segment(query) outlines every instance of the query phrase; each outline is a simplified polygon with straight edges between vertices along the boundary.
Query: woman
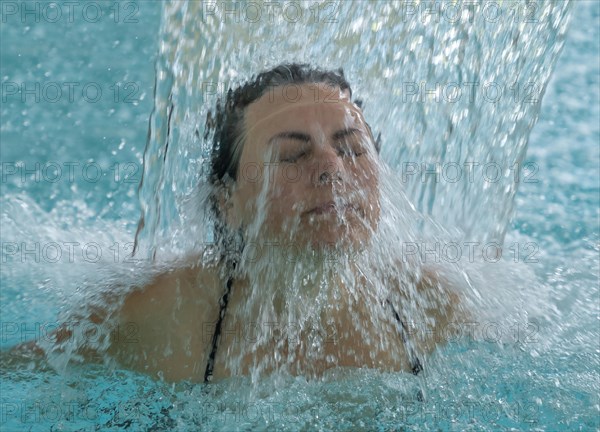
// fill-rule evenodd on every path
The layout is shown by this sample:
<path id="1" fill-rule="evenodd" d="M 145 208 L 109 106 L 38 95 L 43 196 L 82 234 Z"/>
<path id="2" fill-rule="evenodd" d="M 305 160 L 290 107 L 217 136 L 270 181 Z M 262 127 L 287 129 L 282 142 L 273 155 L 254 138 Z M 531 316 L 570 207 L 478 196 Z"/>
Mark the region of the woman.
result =
<path id="1" fill-rule="evenodd" d="M 215 224 L 216 260 L 190 259 L 187 263 L 160 273 L 149 284 L 128 294 L 114 314 L 98 313 L 91 320 L 131 329 L 130 337 L 112 337 L 107 350 L 120 365 L 169 380 L 207 381 L 230 376 L 278 372 L 316 376 L 333 367 L 362 367 L 419 372 L 423 367 L 418 357 L 432 351 L 436 341 L 419 333 L 411 337 L 406 319 L 411 305 L 420 308 L 419 322 L 424 323 L 431 334 L 453 318 L 457 297 L 421 270 L 412 272 L 395 257 L 387 270 L 374 257 L 381 216 L 380 187 L 382 167 L 378 154 L 379 148 L 342 72 L 316 70 L 307 65 L 287 64 L 259 74 L 254 80 L 228 93 L 224 104 L 218 104 L 215 116 L 208 115 L 206 138 L 213 136 L 210 209 Z"/>

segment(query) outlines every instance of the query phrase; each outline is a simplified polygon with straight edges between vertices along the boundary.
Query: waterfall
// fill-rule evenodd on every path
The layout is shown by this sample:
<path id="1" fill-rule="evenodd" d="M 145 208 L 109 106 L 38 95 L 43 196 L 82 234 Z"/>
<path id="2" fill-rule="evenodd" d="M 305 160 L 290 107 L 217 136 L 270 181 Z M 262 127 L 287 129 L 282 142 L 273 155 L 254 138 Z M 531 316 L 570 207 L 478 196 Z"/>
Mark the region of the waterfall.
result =
<path id="1" fill-rule="evenodd" d="M 218 96 L 259 72 L 284 62 L 304 62 L 327 68 L 343 68 L 355 94 L 363 100 L 365 116 L 376 134 L 381 133 L 383 160 L 400 175 L 401 186 L 417 209 L 440 223 L 462 240 L 495 241 L 501 244 L 512 213 L 515 193 L 521 181 L 535 181 L 537 167 L 525 160 L 529 134 L 537 119 L 546 86 L 563 44 L 569 20 L 570 2 L 492 1 L 398 1 L 208 2 L 180 0 L 164 3 L 153 108 L 144 158 L 144 174 L 139 190 L 142 214 L 136 237 L 138 254 L 151 257 L 164 248 L 181 249 L 210 240 L 208 225 L 185 204 L 194 200 L 208 173 L 210 144 L 203 139 L 206 114 L 213 108 Z"/>

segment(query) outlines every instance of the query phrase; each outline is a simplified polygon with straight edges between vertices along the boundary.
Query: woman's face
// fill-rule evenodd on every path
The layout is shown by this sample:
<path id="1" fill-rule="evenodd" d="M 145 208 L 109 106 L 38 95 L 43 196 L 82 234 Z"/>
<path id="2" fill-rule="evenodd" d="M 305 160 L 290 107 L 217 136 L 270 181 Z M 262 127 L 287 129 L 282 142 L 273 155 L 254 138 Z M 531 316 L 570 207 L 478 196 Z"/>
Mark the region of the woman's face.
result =
<path id="1" fill-rule="evenodd" d="M 295 242 L 298 246 L 310 245 L 316 247 L 335 244 L 351 244 L 356 246 L 369 239 L 372 231 L 376 228 L 380 210 L 378 186 L 378 157 L 371 134 L 359 108 L 351 102 L 349 94 L 326 84 L 305 84 L 274 87 L 247 108 L 245 114 L 243 144 L 236 183 L 232 191 L 231 201 L 227 214 L 228 221 L 235 227 L 252 225 L 253 221 L 263 221 L 257 233 L 265 238 Z M 258 217 L 258 212 L 264 212 L 264 220 Z"/>

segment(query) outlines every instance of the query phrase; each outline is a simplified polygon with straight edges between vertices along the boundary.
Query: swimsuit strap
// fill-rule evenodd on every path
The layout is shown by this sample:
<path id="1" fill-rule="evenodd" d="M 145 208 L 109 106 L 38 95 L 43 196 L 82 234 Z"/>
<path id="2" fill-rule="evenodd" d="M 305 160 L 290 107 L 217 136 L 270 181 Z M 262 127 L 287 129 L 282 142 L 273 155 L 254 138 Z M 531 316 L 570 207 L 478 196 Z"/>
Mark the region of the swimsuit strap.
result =
<path id="1" fill-rule="evenodd" d="M 391 308 L 395 318 L 400 325 L 400 334 L 403 342 L 407 350 L 412 371 L 413 375 L 418 375 L 423 369 L 422 365 L 411 346 L 408 345 L 408 335 L 407 337 L 408 330 L 405 324 L 400 317 L 398 313 L 390 301 L 386 299 L 386 302 Z"/>
<path id="2" fill-rule="evenodd" d="M 205 383 L 211 382 L 216 354 L 223 321 L 228 303 L 230 293 L 233 282 L 233 278 L 229 277 L 227 281 L 225 292 L 219 301 L 220 308 L 219 317 L 215 327 L 215 331 L 212 340 L 212 346 L 205 371 L 204 380 Z M 407 350 L 413 375 L 417 375 L 423 370 L 423 366 L 412 348 L 408 344 L 408 339 L 407 334 L 408 330 L 405 324 L 400 317 L 398 313 L 390 301 L 386 299 L 386 302 L 391 308 L 395 318 L 400 325 L 400 334 L 403 342 Z"/>
<path id="3" fill-rule="evenodd" d="M 395 318 L 400 325 L 400 334 L 405 347 L 406 347 L 408 354 L 412 372 L 416 377 L 424 369 L 419 359 L 415 353 L 413 349 L 408 343 L 408 330 L 405 324 L 400 317 L 398 313 L 390 301 L 386 299 L 386 302 L 391 308 Z M 416 395 L 416 399 L 420 402 L 424 402 L 425 400 L 424 394 L 422 388 L 417 391 Z"/>
<path id="4" fill-rule="evenodd" d="M 220 309 L 219 316 L 212 339 L 212 346 L 205 371 L 204 378 L 204 382 L 207 383 L 211 381 L 213 373 L 215 359 L 222 325 L 229 298 L 233 281 L 233 277 L 229 277 L 227 281 L 225 292 L 219 301 Z"/>

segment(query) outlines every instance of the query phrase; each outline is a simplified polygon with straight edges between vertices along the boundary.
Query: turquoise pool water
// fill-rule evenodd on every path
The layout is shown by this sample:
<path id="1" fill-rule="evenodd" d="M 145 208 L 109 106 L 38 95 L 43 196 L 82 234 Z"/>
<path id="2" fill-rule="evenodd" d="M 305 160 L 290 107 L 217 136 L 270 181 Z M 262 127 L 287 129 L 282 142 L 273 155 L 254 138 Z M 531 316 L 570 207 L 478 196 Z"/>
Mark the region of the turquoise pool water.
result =
<path id="1" fill-rule="evenodd" d="M 521 290 L 539 290 L 552 314 L 531 326 L 511 328 L 499 345 L 493 332 L 481 341 L 459 336 L 428 361 L 426 403 L 414 399 L 417 382 L 412 376 L 371 371 L 334 371 L 320 382 L 308 382 L 301 378 L 274 378 L 255 386 L 246 379 L 235 379 L 209 387 L 188 384 L 168 385 L 132 372 L 95 365 L 33 369 L 27 364 L 2 368 L 0 427 L 6 431 L 177 430 L 337 430 L 418 431 L 482 430 L 587 431 L 600 429 L 599 239 L 600 175 L 600 3 L 582 0 L 574 5 L 567 41 L 546 91 L 539 120 L 531 135 L 525 161 L 536 167 L 535 174 L 519 185 L 514 213 L 504 243 L 535 244 L 535 260 L 525 263 L 538 279 Z M 43 337 L 69 303 L 85 298 L 83 287 L 117 278 L 131 246 L 140 210 L 136 196 L 153 97 L 155 56 L 158 47 L 161 6 L 158 2 L 84 2 L 74 8 L 71 23 L 64 8 L 60 20 L 49 3 L 3 2 L 0 34 L 2 94 L 1 125 L 2 196 L 0 201 L 2 256 L 0 278 L 3 349 L 25 340 Z M 21 18 L 21 7 L 29 7 L 32 13 Z"/>

